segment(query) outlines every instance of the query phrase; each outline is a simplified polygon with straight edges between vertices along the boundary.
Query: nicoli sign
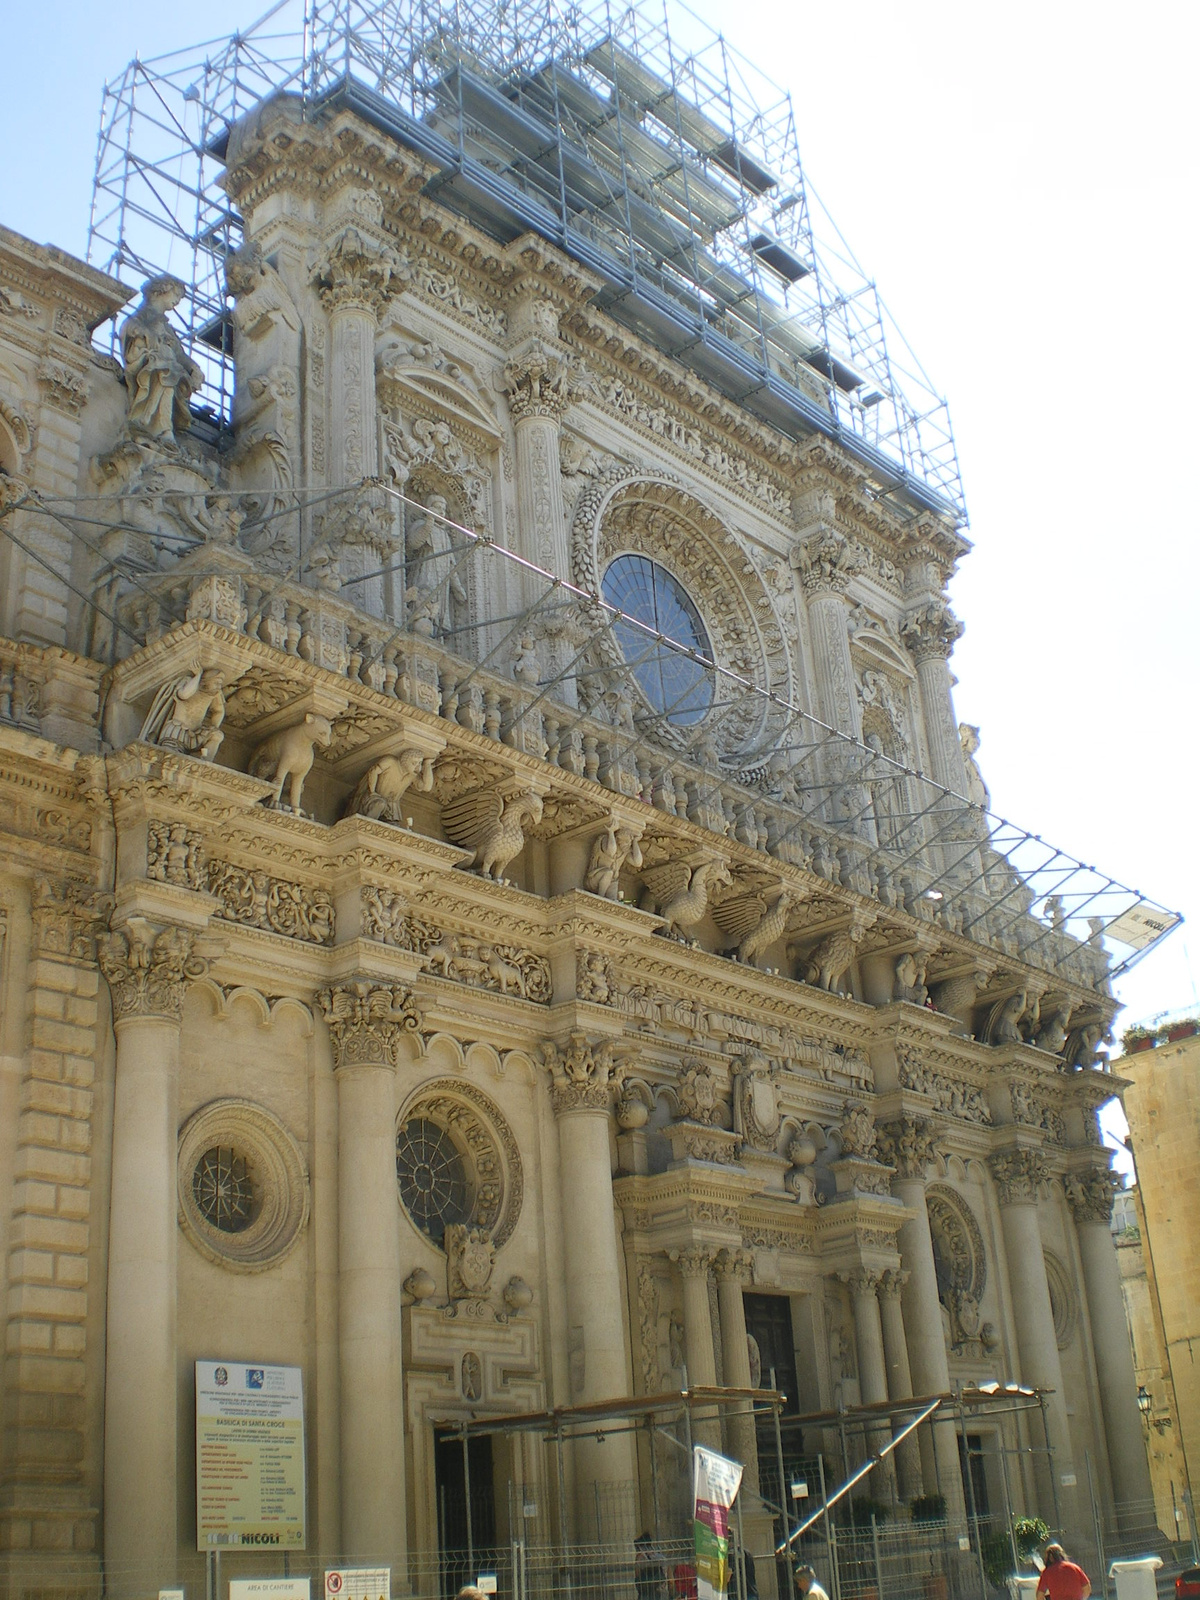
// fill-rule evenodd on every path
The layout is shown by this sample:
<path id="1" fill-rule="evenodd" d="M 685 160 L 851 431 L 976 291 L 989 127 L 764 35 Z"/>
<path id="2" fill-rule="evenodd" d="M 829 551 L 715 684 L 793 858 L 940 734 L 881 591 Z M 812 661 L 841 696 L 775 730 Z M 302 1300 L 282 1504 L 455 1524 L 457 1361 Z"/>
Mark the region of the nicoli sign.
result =
<path id="1" fill-rule="evenodd" d="M 287 1550 L 306 1549 L 306 1497 L 302 1376 L 299 1368 L 212 1361 L 196 1362 L 197 1545 L 200 1550 L 235 1546 Z"/>

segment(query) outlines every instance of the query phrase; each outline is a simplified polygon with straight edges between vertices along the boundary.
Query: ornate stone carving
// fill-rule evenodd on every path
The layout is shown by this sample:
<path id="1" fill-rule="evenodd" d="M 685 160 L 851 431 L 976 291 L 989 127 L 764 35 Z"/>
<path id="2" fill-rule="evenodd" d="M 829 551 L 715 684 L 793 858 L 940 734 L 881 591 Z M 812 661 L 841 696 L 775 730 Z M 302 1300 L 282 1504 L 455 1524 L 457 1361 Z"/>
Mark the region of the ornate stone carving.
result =
<path id="1" fill-rule="evenodd" d="M 528 826 L 540 822 L 543 815 L 542 798 L 530 789 L 506 796 L 498 789 L 484 788 L 447 802 L 443 808 L 442 820 L 446 832 L 453 842 L 473 852 L 471 861 L 463 864 L 467 870 L 476 870 L 482 877 L 499 881 L 508 865 L 523 850 Z"/>
<path id="2" fill-rule="evenodd" d="M 335 1069 L 362 1064 L 396 1066 L 401 1041 L 405 1033 L 418 1031 L 422 1025 L 421 1014 L 411 991 L 402 985 L 361 979 L 341 982 L 318 990 L 316 998 L 332 1039 Z"/>
<path id="3" fill-rule="evenodd" d="M 1101 1223 L 1107 1226 L 1110 1222 L 1114 1197 L 1121 1184 L 1117 1174 L 1108 1169 L 1091 1169 L 1086 1171 L 1069 1174 L 1065 1182 L 1066 1197 L 1076 1223 Z"/>
<path id="4" fill-rule="evenodd" d="M 620 874 L 627 868 L 638 872 L 644 863 L 640 846 L 641 828 L 621 820 L 613 813 L 604 829 L 593 842 L 584 884 L 587 891 L 612 901 L 618 901 Z"/>
<path id="5" fill-rule="evenodd" d="M 60 361 L 44 360 L 39 365 L 37 374 L 38 384 L 47 403 L 71 417 L 78 417 L 87 403 L 90 388 L 85 378 Z"/>
<path id="6" fill-rule="evenodd" d="M 112 898 L 99 893 L 89 886 L 69 881 L 61 882 L 42 877 L 34 880 L 31 897 L 34 948 L 38 954 L 88 962 L 94 958 L 96 937 L 109 913 Z"/>
<path id="7" fill-rule="evenodd" d="M 616 992 L 616 975 L 612 962 L 600 952 L 581 948 L 576 951 L 576 995 L 578 999 L 600 1005 L 612 1004 Z"/>
<path id="8" fill-rule="evenodd" d="M 486 1296 L 494 1269 L 495 1247 L 493 1239 L 485 1228 L 452 1223 L 445 1228 L 444 1242 L 448 1263 L 448 1292 L 451 1300 L 481 1300 Z"/>
<path id="9" fill-rule="evenodd" d="M 157 929 L 143 918 L 133 918 L 121 927 L 101 934 L 97 940 L 97 958 L 110 988 L 115 1022 L 135 1017 L 156 1017 L 176 1022 L 180 1019 L 186 985 L 205 974 L 207 962 L 195 954 L 196 932 L 172 926 Z"/>
<path id="10" fill-rule="evenodd" d="M 272 783 L 272 792 L 265 801 L 270 806 L 288 810 L 302 816 L 301 799 L 304 783 L 314 763 L 316 748 L 327 749 L 333 740 L 333 726 L 328 718 L 318 713 L 308 711 L 301 722 L 275 732 L 258 746 L 249 763 L 249 774 Z M 285 783 L 288 787 L 288 803 L 284 804 L 282 794 Z"/>
<path id="11" fill-rule="evenodd" d="M 1025 1043 L 1028 1031 L 1027 1018 L 1031 1008 L 1027 991 L 1024 987 L 996 1002 L 989 1011 L 981 1036 L 983 1042 L 997 1045 Z"/>
<path id="12" fill-rule="evenodd" d="M 717 1278 L 738 1283 L 744 1288 L 749 1286 L 753 1280 L 754 1255 L 752 1250 L 724 1248 L 718 1255 L 713 1265 Z"/>
<path id="13" fill-rule="evenodd" d="M 361 924 L 363 937 L 409 951 L 414 948 L 410 914 L 407 901 L 401 892 L 365 884 L 360 890 Z"/>
<path id="14" fill-rule="evenodd" d="M 285 1258 L 300 1238 L 309 1215 L 309 1175 L 302 1151 L 281 1121 L 264 1108 L 244 1099 L 219 1099 L 196 1110 L 180 1132 L 177 1173 L 179 1212 L 186 1238 L 208 1259 L 236 1271 L 253 1272 L 273 1267 Z M 221 1226 L 220 1209 L 231 1201 L 242 1209 L 241 1226 L 232 1230 Z M 215 1156 L 241 1165 L 241 1172 L 213 1170 L 209 1162 Z"/>
<path id="15" fill-rule="evenodd" d="M 197 662 L 186 674 L 173 678 L 159 688 L 140 732 L 140 739 L 196 756 L 203 760 L 213 761 L 224 738 L 222 726 L 226 713 L 223 672 L 217 668 L 203 668 Z"/>
<path id="16" fill-rule="evenodd" d="M 915 1049 L 900 1042 L 896 1048 L 900 1086 L 928 1096 L 933 1102 L 938 1111 L 961 1120 L 991 1126 L 992 1114 L 984 1093 L 973 1085 L 938 1072 L 929 1066 Z"/>
<path id="17" fill-rule="evenodd" d="M 505 1118 L 488 1096 L 467 1081 L 444 1079 L 422 1085 L 400 1114 L 398 1140 L 407 1124 L 415 1120 L 428 1120 L 449 1131 L 460 1151 L 464 1151 L 470 1166 L 474 1203 L 466 1224 L 486 1231 L 498 1251 L 510 1238 L 518 1222 L 523 1202 L 523 1169 L 516 1140 Z"/>
<path id="18" fill-rule="evenodd" d="M 330 312 L 342 309 L 361 309 L 376 318 L 386 303 L 393 278 L 403 282 L 407 275 L 406 264 L 394 253 L 374 243 L 353 226 L 346 226 L 332 241 L 314 276 L 314 283 L 325 309 Z"/>
<path id="19" fill-rule="evenodd" d="M 169 275 L 151 278 L 143 286 L 140 306 L 123 324 L 120 332 L 127 397 L 127 424 L 132 433 L 142 435 L 162 445 L 175 447 L 175 429 L 186 430 L 190 424 L 189 400 L 205 379 L 202 371 L 189 357 L 165 314 L 179 303 L 186 291 L 183 283 Z"/>
<path id="20" fill-rule="evenodd" d="M 504 943 L 481 942 L 458 934 L 444 932 L 433 924 L 414 919 L 410 925 L 410 948 L 424 956 L 429 970 L 437 970 L 445 977 L 505 995 L 512 994 L 540 1004 L 548 1003 L 552 995 L 552 979 L 549 964 L 545 957 L 520 947 Z"/>
<path id="21" fill-rule="evenodd" d="M 646 1261 L 639 1259 L 637 1268 L 639 1323 L 640 1340 L 639 1345 L 642 1387 L 644 1394 L 655 1394 L 659 1388 L 658 1328 L 659 1320 L 658 1294 L 652 1270 Z"/>
<path id="22" fill-rule="evenodd" d="M 201 834 L 183 824 L 152 821 L 148 824 L 147 843 L 147 878 L 193 890 L 202 890 L 205 886 L 204 840 Z"/>
<path id="23" fill-rule="evenodd" d="M 650 908 L 655 905 L 666 926 L 663 932 L 687 942 L 691 930 L 702 921 L 707 911 L 710 892 L 714 885 L 731 885 L 732 877 L 726 860 L 721 857 L 702 857 L 696 861 L 677 860 L 642 870 Z"/>
<path id="24" fill-rule="evenodd" d="M 401 801 L 413 785 L 421 792 L 432 792 L 434 780 L 434 759 L 417 748 L 409 748 L 377 760 L 361 778 L 347 807 L 347 815 L 361 814 L 371 818 L 398 824 L 406 822 Z"/>
<path id="25" fill-rule="evenodd" d="M 305 942 L 326 946 L 333 945 L 335 934 L 335 909 L 328 891 L 272 877 L 268 873 L 219 860 L 211 860 L 208 865 L 206 889 L 220 901 L 219 917 L 242 925 L 261 929 Z"/>
<path id="26" fill-rule="evenodd" d="M 935 1127 L 929 1119 L 904 1117 L 877 1127 L 879 1159 L 885 1164 L 896 1169 L 899 1179 L 924 1179 L 927 1167 L 935 1156 Z"/>
<path id="27" fill-rule="evenodd" d="M 832 932 L 825 936 L 808 955 L 804 966 L 803 981 L 828 992 L 841 992 L 847 975 L 858 955 L 859 944 L 876 919 L 876 913 L 856 911 L 849 926 Z"/>
<path id="28" fill-rule="evenodd" d="M 790 563 L 800 576 L 807 597 L 824 594 L 845 595 L 850 579 L 862 567 L 862 557 L 858 546 L 828 524 L 822 524 L 812 533 L 794 543 L 789 554 Z"/>
<path id="29" fill-rule="evenodd" d="M 752 964 L 784 935 L 790 914 L 799 901 L 799 896 L 785 885 L 778 885 L 775 890 L 764 894 L 755 892 L 727 897 L 713 909 L 713 916 L 719 927 L 737 941 L 732 948 L 723 952 L 746 964 Z"/>
<path id="30" fill-rule="evenodd" d="M 682 1064 L 675 1086 L 675 1093 L 680 1116 L 687 1120 L 703 1124 L 724 1126 L 726 1111 L 721 1096 L 721 1085 L 711 1066 L 706 1062 L 690 1058 Z"/>
<path id="31" fill-rule="evenodd" d="M 1040 1152 L 1019 1149 L 994 1154 L 988 1158 L 988 1164 L 996 1187 L 999 1203 L 1004 1206 L 1023 1203 L 1036 1204 L 1040 1187 L 1048 1175 L 1048 1167 Z"/>
<path id="32" fill-rule="evenodd" d="M 672 1254 L 681 1274 L 685 1278 L 699 1278 L 707 1280 L 719 1253 L 716 1248 L 707 1246 L 692 1246 Z"/>
<path id="33" fill-rule="evenodd" d="M 530 417 L 543 417 L 558 423 L 561 419 L 570 401 L 571 364 L 569 354 L 561 347 L 556 347 L 536 333 L 511 355 L 503 368 L 503 380 L 513 420 L 518 423 Z"/>
<path id="34" fill-rule="evenodd" d="M 901 635 L 905 644 L 916 660 L 935 658 L 947 659 L 963 631 L 963 626 L 944 601 L 934 601 L 909 613 L 901 624 Z"/>
<path id="35" fill-rule="evenodd" d="M 888 1268 L 881 1273 L 878 1292 L 882 1299 L 892 1299 L 900 1296 L 909 1278 L 909 1273 L 905 1270 L 894 1268 Z"/>
<path id="36" fill-rule="evenodd" d="M 744 1142 L 754 1149 L 774 1151 L 782 1120 L 779 1098 L 779 1086 L 783 1077 L 782 1070 L 760 1053 L 751 1051 L 740 1057 L 735 1064 L 734 1127 Z"/>
<path id="37" fill-rule="evenodd" d="M 843 1153 L 848 1156 L 872 1162 L 878 1159 L 879 1137 L 871 1114 L 862 1102 L 846 1101 L 843 1110 L 843 1121 L 839 1131 Z"/>
<path id="38" fill-rule="evenodd" d="M 923 952 L 905 952 L 896 959 L 892 999 L 923 1007 L 927 1001 L 929 992 L 925 982 L 927 958 Z"/>
<path id="39" fill-rule="evenodd" d="M 542 1046 L 542 1059 L 551 1076 L 552 1107 L 559 1113 L 581 1110 L 608 1110 L 614 1092 L 625 1078 L 626 1068 L 618 1063 L 613 1041 L 605 1040 L 593 1045 L 583 1032 L 571 1032 L 563 1047 L 551 1042 Z"/>

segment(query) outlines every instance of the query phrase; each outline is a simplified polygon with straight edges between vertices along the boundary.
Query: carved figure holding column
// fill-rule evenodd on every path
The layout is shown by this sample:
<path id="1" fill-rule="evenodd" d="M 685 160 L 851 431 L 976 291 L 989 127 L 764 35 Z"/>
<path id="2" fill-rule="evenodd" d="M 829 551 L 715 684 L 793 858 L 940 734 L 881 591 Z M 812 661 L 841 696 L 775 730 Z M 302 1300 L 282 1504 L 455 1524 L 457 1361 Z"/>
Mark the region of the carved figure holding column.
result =
<path id="1" fill-rule="evenodd" d="M 127 419 L 130 429 L 174 447 L 176 428 L 186 429 L 190 423 L 189 398 L 203 384 L 204 373 L 189 357 L 166 314 L 178 304 L 185 292 L 185 284 L 169 275 L 149 279 L 143 286 L 141 304 L 122 326 L 120 334 L 127 392 Z"/>
<path id="2" fill-rule="evenodd" d="M 219 668 L 203 668 L 196 662 L 186 674 L 168 681 L 157 692 L 140 733 L 140 739 L 197 756 L 204 761 L 213 761 L 223 740 L 222 724 L 226 713 L 226 704 L 223 692 L 224 676 Z"/>
<path id="3" fill-rule="evenodd" d="M 286 808 L 296 815 L 302 815 L 301 800 L 304 783 L 314 763 L 316 747 L 328 748 L 333 739 L 333 726 L 328 718 L 318 713 L 309 712 L 300 722 L 269 736 L 256 750 L 250 761 L 249 772 L 251 776 L 265 779 L 273 784 L 273 790 L 266 802 L 271 807 L 283 809 L 282 795 L 284 784 L 288 784 L 289 796 Z"/>
<path id="4" fill-rule="evenodd" d="M 371 766 L 359 781 L 347 809 L 347 815 L 359 815 L 396 824 L 403 824 L 405 819 L 401 803 L 411 786 L 426 794 L 434 788 L 434 759 L 413 747 L 393 755 L 385 756 Z"/>
<path id="5" fill-rule="evenodd" d="M 623 823 L 614 814 L 609 817 L 608 825 L 593 843 L 584 886 L 587 891 L 612 901 L 619 899 L 619 881 L 621 873 L 627 866 L 636 871 L 642 867 L 643 859 L 640 847 L 640 833 L 630 825 Z"/>

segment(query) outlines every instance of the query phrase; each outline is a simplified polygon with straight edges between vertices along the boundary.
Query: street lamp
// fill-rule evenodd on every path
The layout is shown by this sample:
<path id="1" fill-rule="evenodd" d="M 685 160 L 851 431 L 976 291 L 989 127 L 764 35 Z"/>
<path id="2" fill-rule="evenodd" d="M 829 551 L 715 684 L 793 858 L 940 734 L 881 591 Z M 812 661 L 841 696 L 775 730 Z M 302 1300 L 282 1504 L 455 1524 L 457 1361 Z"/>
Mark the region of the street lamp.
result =
<path id="1" fill-rule="evenodd" d="M 1148 1418 L 1151 1408 L 1151 1398 L 1145 1386 L 1139 1384 L 1137 1392 L 1137 1402 L 1138 1408 L 1143 1418 Z"/>

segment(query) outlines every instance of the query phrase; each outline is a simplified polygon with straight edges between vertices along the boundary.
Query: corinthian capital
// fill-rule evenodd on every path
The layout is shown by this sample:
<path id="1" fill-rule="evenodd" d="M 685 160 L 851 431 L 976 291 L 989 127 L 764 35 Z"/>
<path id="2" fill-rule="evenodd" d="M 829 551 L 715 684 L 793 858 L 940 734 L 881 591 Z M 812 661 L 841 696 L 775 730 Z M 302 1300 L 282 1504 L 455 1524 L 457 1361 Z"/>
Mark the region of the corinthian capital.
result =
<path id="1" fill-rule="evenodd" d="M 560 422 L 570 401 L 571 361 L 567 353 L 535 333 L 510 356 L 503 369 L 503 380 L 514 421 L 519 422 L 531 417 L 541 417 Z"/>
<path id="2" fill-rule="evenodd" d="M 909 1273 L 903 1269 L 889 1268 L 882 1272 L 879 1285 L 879 1294 L 882 1299 L 893 1299 L 900 1296 L 909 1277 Z"/>
<path id="3" fill-rule="evenodd" d="M 706 1246 L 695 1246 L 680 1250 L 676 1259 L 682 1276 L 686 1278 L 700 1278 L 707 1279 L 716 1259 L 717 1253 L 714 1248 Z"/>
<path id="4" fill-rule="evenodd" d="M 111 991 L 115 1023 L 146 1016 L 179 1023 L 187 984 L 204 975 L 208 962 L 195 954 L 196 932 L 171 925 L 159 929 L 139 916 L 97 937 L 97 958 Z"/>
<path id="5" fill-rule="evenodd" d="M 39 878 L 33 884 L 31 907 L 35 950 L 38 954 L 89 962 L 94 958 L 96 938 L 106 919 L 112 904 L 111 899 L 82 884 Z"/>
<path id="6" fill-rule="evenodd" d="M 732 1249 L 726 1248 L 721 1251 L 715 1262 L 715 1271 L 718 1279 L 735 1282 L 744 1287 L 751 1285 L 753 1274 L 754 1252 L 746 1249 Z"/>
<path id="7" fill-rule="evenodd" d="M 1108 1169 L 1093 1169 L 1068 1176 L 1065 1186 L 1067 1200 L 1076 1223 L 1098 1222 L 1108 1226 L 1111 1216 L 1114 1194 L 1120 1186 L 1118 1176 Z"/>
<path id="8" fill-rule="evenodd" d="M 393 283 L 402 283 L 407 277 L 407 266 L 394 252 L 366 237 L 355 226 L 346 226 L 333 240 L 317 268 L 313 282 L 327 311 L 347 308 L 364 310 L 377 317 L 386 303 Z"/>
<path id="9" fill-rule="evenodd" d="M 901 635 L 908 649 L 917 661 L 935 658 L 947 659 L 964 630 L 963 625 L 943 601 L 934 601 L 911 612 L 901 624 Z"/>
<path id="10" fill-rule="evenodd" d="M 399 1045 L 404 1035 L 420 1030 L 422 1018 L 411 991 L 404 985 L 360 979 L 331 985 L 318 991 L 316 998 L 331 1035 L 335 1069 L 357 1065 L 385 1066 L 394 1069 L 397 1063 Z"/>
<path id="11" fill-rule="evenodd" d="M 999 1203 L 1003 1206 L 1018 1204 L 1036 1204 L 1039 1188 L 1048 1175 L 1047 1163 L 1039 1151 L 1027 1150 L 1012 1150 L 991 1155 L 988 1163 L 996 1186 Z"/>
<path id="12" fill-rule="evenodd" d="M 881 1162 L 896 1169 L 899 1179 L 924 1179 L 926 1166 L 933 1160 L 935 1153 L 935 1128 L 931 1119 L 904 1117 L 878 1127 L 878 1155 Z"/>
<path id="13" fill-rule="evenodd" d="M 822 524 L 814 531 L 792 544 L 789 557 L 791 566 L 799 572 L 806 595 L 845 594 L 851 577 L 862 567 L 862 556 L 858 547 L 833 527 Z"/>
<path id="14" fill-rule="evenodd" d="M 884 1273 L 879 1269 L 859 1268 L 854 1270 L 837 1274 L 839 1279 L 848 1286 L 853 1296 L 872 1296 L 878 1293 Z"/>
<path id="15" fill-rule="evenodd" d="M 617 1062 L 615 1048 L 610 1040 L 593 1045 L 582 1031 L 570 1033 L 565 1047 L 549 1042 L 542 1047 L 543 1061 L 551 1075 L 552 1104 L 556 1113 L 586 1110 L 608 1110 L 613 1094 L 625 1077 L 626 1068 Z"/>

